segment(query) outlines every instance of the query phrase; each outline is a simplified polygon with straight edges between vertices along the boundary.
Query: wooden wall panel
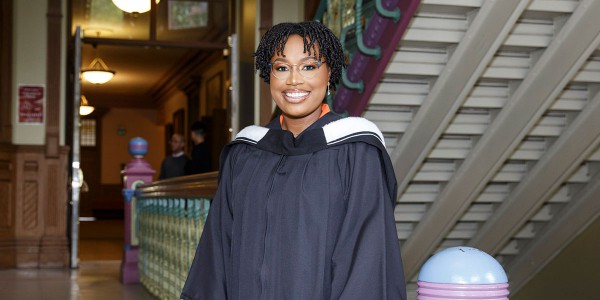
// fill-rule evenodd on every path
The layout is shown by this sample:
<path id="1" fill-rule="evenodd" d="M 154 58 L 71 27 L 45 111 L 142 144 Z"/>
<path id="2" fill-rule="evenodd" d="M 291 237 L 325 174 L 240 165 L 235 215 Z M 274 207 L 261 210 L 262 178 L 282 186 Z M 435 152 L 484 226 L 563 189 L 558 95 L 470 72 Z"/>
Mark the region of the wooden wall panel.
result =
<path id="1" fill-rule="evenodd" d="M 43 202 L 43 236 L 40 245 L 40 252 L 39 263 L 40 267 L 66 267 L 69 263 L 69 246 L 66 234 L 67 230 L 68 195 L 67 197 L 67 172 L 68 156 L 69 152 L 67 148 L 63 147 L 59 152 L 60 155 L 58 159 L 46 159 L 45 164 L 46 192 L 46 196 Z"/>
<path id="2" fill-rule="evenodd" d="M 59 210 L 57 206 L 59 204 L 56 198 L 52 197 L 54 199 L 47 199 L 46 206 L 44 210 L 45 220 L 45 226 L 54 227 L 58 226 L 57 221 Z M 58 185 L 51 181 L 58 179 L 56 177 L 60 176 L 57 164 L 53 163 L 47 166 L 47 177 L 49 182 L 47 185 L 47 195 L 57 195 L 58 191 Z"/>
<path id="3" fill-rule="evenodd" d="M 0 153 L 0 237 L 4 231 L 5 232 L 11 228 L 13 219 L 11 214 L 13 214 L 12 207 L 13 207 L 12 202 L 12 177 L 12 163 L 10 155 Z"/>
<path id="4" fill-rule="evenodd" d="M 12 57 L 13 5 L 15 0 L 0 1 L 0 229 L 0 268 L 27 267 L 67 267 L 69 254 L 68 248 L 66 212 L 68 203 L 66 181 L 68 166 L 68 149 L 59 145 L 60 134 L 61 82 L 61 36 L 66 33 L 62 29 L 62 0 L 48 0 L 46 62 L 47 70 L 46 78 L 47 96 L 47 104 L 45 146 L 24 146 L 12 145 Z"/>
<path id="5" fill-rule="evenodd" d="M 0 180 L 0 230 L 10 228 L 12 223 L 11 200 L 12 191 L 11 190 L 11 182 L 7 180 Z"/>
<path id="6" fill-rule="evenodd" d="M 29 230 L 33 230 L 37 228 L 38 224 L 38 183 L 34 181 L 25 181 L 23 185 L 22 191 L 22 196 L 21 203 L 22 201 L 21 214 L 21 223 L 22 229 Z"/>
<path id="7" fill-rule="evenodd" d="M 43 198 L 41 194 L 46 178 L 42 176 L 43 172 L 45 155 L 44 156 L 45 149 L 40 146 L 19 146 L 16 155 L 16 161 L 15 165 L 16 169 L 15 188 L 16 197 L 15 202 L 15 214 L 17 222 L 15 224 L 15 235 L 22 236 L 36 237 L 41 235 L 43 230 L 41 226 L 42 222 L 41 209 L 42 209 L 41 202 Z"/>
<path id="8" fill-rule="evenodd" d="M 45 146 L 12 146 L 0 145 L 0 254 L 0 268 L 67 267 L 69 255 L 67 233 L 67 212 L 68 208 L 67 187 L 67 174 L 68 148 L 61 146 L 58 158 L 47 157 Z"/>

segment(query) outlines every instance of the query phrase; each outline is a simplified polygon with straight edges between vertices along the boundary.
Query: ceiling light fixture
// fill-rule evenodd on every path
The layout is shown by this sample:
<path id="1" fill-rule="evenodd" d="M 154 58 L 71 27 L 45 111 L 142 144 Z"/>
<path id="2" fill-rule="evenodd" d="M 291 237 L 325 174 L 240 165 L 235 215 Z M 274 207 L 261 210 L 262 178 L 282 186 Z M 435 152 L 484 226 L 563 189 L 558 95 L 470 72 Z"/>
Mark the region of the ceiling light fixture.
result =
<path id="1" fill-rule="evenodd" d="M 85 96 L 81 94 L 81 98 L 79 112 L 80 115 L 85 116 L 91 114 L 95 109 L 93 106 L 89 105 L 89 104 Z"/>
<path id="2" fill-rule="evenodd" d="M 95 84 L 103 84 L 111 80 L 116 72 L 112 70 L 110 70 L 101 58 L 97 57 L 92 62 L 87 69 L 82 70 L 82 76 L 89 82 Z"/>
<path id="3" fill-rule="evenodd" d="M 130 13 L 143 13 L 148 12 L 151 8 L 151 0 L 112 0 L 112 1 L 117 7 L 125 12 Z M 161 1 L 160 0 L 156 0 L 156 4 L 157 4 Z"/>

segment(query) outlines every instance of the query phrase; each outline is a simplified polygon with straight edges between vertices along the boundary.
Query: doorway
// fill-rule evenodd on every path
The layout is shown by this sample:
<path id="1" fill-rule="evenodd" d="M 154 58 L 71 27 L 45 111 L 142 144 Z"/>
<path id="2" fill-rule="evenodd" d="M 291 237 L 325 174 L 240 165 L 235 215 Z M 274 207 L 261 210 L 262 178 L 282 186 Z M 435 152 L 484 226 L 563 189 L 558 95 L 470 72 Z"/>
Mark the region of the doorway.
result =
<path id="1" fill-rule="evenodd" d="M 225 53 L 229 31 L 230 0 L 194 1 L 152 1 L 152 9 L 145 13 L 130 13 L 122 11 L 109 0 L 71 0 L 69 18 L 71 29 L 80 26 L 83 30 L 81 64 L 82 70 L 98 68 L 97 61 L 102 60 L 101 67 L 115 74 L 107 83 L 97 84 L 81 79 L 81 93 L 95 109 L 90 115 L 82 116 L 78 127 L 89 135 L 81 135 L 81 168 L 85 176 L 79 204 L 79 260 L 117 260 L 122 258 L 124 225 L 121 171 L 131 158 L 127 150 L 129 141 L 134 137 L 142 137 L 148 141 L 150 152 L 144 157 L 158 173 L 162 159 L 167 155 L 167 133 L 176 122 L 188 134 L 187 129 L 192 122 L 199 120 L 211 122 L 215 149 L 220 149 L 228 140 L 229 117 L 227 119 L 229 82 L 228 59 Z M 218 150 L 213 150 L 213 161 L 218 162 Z"/>

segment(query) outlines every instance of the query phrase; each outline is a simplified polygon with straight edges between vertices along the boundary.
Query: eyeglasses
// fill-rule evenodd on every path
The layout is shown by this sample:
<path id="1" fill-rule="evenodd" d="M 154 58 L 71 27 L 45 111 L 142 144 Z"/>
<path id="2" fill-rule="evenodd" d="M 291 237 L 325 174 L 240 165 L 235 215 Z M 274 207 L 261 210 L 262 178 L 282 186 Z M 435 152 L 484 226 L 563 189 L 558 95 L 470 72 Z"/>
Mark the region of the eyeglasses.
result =
<path id="1" fill-rule="evenodd" d="M 293 67 L 297 67 L 298 74 L 307 79 L 311 79 L 317 74 L 319 69 L 321 65 L 325 63 L 320 61 L 314 60 L 310 60 L 304 62 L 300 64 L 290 64 L 278 61 L 271 63 L 268 65 L 271 70 L 271 73 L 277 78 L 281 80 L 287 80 L 290 76 L 293 71 Z"/>

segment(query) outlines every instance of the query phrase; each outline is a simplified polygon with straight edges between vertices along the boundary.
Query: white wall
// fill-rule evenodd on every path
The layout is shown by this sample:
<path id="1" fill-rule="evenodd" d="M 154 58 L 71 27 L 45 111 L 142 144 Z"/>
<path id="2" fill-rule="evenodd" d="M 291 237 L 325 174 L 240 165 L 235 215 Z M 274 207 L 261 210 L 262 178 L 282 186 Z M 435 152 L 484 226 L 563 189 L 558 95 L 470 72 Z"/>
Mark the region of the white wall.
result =
<path id="1" fill-rule="evenodd" d="M 276 24 L 284 22 L 299 22 L 304 20 L 304 0 L 273 0 L 273 24 Z"/>
<path id="2" fill-rule="evenodd" d="M 18 86 L 23 85 L 39 85 L 44 86 L 44 93 L 47 94 L 46 78 L 47 58 L 47 10 L 48 4 L 46 0 L 20 0 L 14 1 L 13 12 L 13 67 L 12 115 L 12 139 L 14 144 L 37 145 L 45 145 L 45 123 L 48 118 L 47 114 L 48 108 L 46 99 L 44 105 L 44 123 L 40 124 L 24 123 L 19 123 L 18 116 Z M 61 71 L 60 91 L 59 144 L 65 145 L 65 85 L 66 71 L 65 67 L 66 51 L 66 37 L 63 33 L 61 37 Z M 62 0 L 62 7 L 63 16 L 62 23 L 64 29 L 66 25 L 67 0 Z M 44 99 L 48 98 L 45 94 Z"/>

